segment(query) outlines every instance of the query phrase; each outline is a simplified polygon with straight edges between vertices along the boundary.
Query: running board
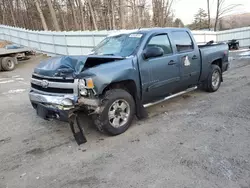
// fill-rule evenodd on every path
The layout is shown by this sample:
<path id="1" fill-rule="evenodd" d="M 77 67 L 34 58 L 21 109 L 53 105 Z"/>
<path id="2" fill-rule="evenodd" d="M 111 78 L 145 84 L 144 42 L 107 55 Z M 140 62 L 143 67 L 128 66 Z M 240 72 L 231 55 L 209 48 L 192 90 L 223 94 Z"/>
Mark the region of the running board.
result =
<path id="1" fill-rule="evenodd" d="M 151 103 L 150 103 L 143 105 L 145 108 L 155 105 L 170 99 L 184 94 L 195 90 L 199 87 L 196 86 L 191 88 L 190 88 L 184 91 L 174 94 L 164 98 L 164 99 Z"/>

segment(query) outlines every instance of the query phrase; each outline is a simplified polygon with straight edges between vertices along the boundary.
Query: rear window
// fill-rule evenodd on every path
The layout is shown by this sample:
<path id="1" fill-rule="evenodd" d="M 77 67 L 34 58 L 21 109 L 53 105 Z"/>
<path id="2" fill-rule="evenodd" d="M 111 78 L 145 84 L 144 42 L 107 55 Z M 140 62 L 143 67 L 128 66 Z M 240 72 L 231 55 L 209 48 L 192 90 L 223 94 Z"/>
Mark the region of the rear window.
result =
<path id="1" fill-rule="evenodd" d="M 172 37 L 176 46 L 178 52 L 183 52 L 193 50 L 194 48 L 192 40 L 190 36 L 187 32 L 183 31 L 174 31 L 176 32 L 172 32 Z"/>

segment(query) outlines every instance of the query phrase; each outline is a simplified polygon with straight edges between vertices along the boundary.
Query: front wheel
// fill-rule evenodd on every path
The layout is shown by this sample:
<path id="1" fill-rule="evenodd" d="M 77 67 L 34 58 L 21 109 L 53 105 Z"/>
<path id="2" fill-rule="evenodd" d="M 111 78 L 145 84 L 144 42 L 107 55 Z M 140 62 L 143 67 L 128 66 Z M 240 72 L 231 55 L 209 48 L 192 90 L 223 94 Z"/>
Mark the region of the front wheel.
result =
<path id="1" fill-rule="evenodd" d="M 99 130 L 103 130 L 104 131 L 110 135 L 118 135 L 123 133 L 128 129 L 131 124 L 134 117 L 135 111 L 135 103 L 133 98 L 127 91 L 120 89 L 113 89 L 107 91 L 103 99 L 103 103 L 101 108 L 103 108 L 102 113 L 96 117 L 95 117 L 94 121 Z"/>
<path id="2" fill-rule="evenodd" d="M 218 90 L 221 84 L 222 80 L 222 75 L 220 67 L 217 65 L 211 65 L 211 69 L 207 79 L 204 84 L 204 87 L 207 92 L 214 92 Z"/>

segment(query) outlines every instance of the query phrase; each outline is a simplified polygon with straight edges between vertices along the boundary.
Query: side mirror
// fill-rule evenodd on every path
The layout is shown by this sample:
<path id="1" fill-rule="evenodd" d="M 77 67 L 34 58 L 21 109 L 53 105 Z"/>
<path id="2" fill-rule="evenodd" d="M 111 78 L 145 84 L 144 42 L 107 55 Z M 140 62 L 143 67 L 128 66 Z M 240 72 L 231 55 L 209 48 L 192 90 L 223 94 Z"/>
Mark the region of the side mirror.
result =
<path id="1" fill-rule="evenodd" d="M 157 47 L 156 46 L 152 47 L 148 47 L 143 51 L 143 55 L 145 59 L 149 59 L 150 58 L 163 56 L 164 52 L 164 51 L 161 47 Z"/>

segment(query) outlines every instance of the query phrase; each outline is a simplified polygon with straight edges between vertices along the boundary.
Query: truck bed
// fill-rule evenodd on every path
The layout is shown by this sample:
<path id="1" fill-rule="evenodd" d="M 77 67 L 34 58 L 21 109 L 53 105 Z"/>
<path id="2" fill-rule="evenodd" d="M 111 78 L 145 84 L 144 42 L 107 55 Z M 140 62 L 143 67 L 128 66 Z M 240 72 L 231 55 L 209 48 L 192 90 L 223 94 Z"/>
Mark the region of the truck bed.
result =
<path id="1" fill-rule="evenodd" d="M 212 62 L 219 61 L 219 63 L 223 72 L 225 71 L 225 67 L 228 61 L 228 45 L 224 43 L 219 43 L 221 44 L 205 45 L 200 45 L 198 46 L 199 48 L 202 64 L 201 63 L 202 67 L 201 73 L 202 72 L 200 80 L 205 80 L 207 76 L 208 71 Z"/>
<path id="2" fill-rule="evenodd" d="M 24 48 L 14 49 L 10 49 L 0 48 L 0 56 L 7 56 L 11 54 L 24 53 L 24 52 L 33 51 L 29 48 L 23 47 Z"/>

